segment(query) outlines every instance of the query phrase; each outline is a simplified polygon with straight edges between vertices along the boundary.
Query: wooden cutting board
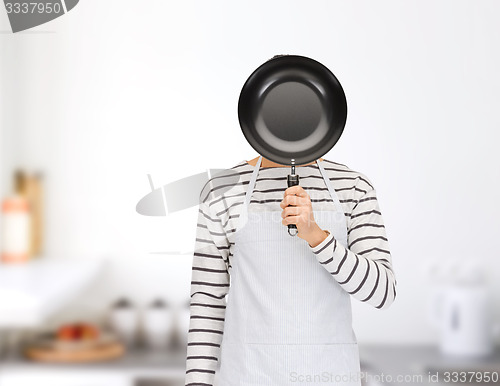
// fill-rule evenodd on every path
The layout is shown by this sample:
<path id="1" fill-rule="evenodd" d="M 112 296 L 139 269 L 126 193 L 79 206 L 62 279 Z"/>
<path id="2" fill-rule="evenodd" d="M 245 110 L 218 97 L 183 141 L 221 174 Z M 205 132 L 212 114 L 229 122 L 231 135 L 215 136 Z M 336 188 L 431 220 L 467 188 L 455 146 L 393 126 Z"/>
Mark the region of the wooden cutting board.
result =
<path id="1" fill-rule="evenodd" d="M 125 348 L 123 344 L 119 342 L 111 342 L 103 344 L 89 347 L 84 347 L 77 350 L 65 350 L 47 347 L 40 347 L 34 346 L 25 348 L 24 353 L 27 358 L 38 361 L 53 362 L 83 362 L 102 361 L 117 358 L 123 355 L 125 351 Z"/>

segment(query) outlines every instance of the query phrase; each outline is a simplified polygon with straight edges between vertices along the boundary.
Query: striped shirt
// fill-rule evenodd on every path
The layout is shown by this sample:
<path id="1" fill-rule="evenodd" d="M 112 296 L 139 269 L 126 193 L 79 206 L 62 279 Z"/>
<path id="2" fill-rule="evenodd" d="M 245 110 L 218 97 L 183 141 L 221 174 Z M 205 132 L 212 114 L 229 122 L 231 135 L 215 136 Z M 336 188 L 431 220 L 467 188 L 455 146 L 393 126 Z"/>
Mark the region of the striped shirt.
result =
<path id="1" fill-rule="evenodd" d="M 229 289 L 235 231 L 254 167 L 242 160 L 228 171 L 235 177 L 229 187 L 223 183 L 215 184 L 217 176 L 213 177 L 200 194 L 197 229 L 192 268 L 190 319 L 188 338 L 185 385 L 212 385 L 218 365 L 224 326 L 226 299 Z M 357 299 L 379 309 L 390 307 L 396 296 L 396 281 L 392 266 L 392 261 L 385 229 L 373 184 L 366 176 L 341 164 L 324 159 L 321 163 L 337 194 L 346 217 L 348 230 L 348 248 L 338 243 L 331 232 L 319 245 L 310 248 L 317 260 L 347 292 Z M 290 167 L 260 167 L 249 205 L 248 211 L 282 211 L 280 205 L 287 187 L 287 176 L 290 172 Z M 334 204 L 317 164 L 296 167 L 300 185 L 309 194 L 313 210 L 335 210 Z M 225 193 L 219 194 L 223 187 Z"/>

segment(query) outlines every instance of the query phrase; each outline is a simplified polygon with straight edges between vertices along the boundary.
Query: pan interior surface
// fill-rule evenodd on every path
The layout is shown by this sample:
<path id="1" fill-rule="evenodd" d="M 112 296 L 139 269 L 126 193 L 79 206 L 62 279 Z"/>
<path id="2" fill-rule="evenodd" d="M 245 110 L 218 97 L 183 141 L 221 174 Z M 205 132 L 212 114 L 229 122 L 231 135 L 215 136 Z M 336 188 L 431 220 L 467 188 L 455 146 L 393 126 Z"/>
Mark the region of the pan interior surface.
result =
<path id="1" fill-rule="evenodd" d="M 320 122 L 322 113 L 322 106 L 321 101 L 315 92 L 310 87 L 299 82 L 284 82 L 271 89 L 263 99 L 260 111 L 264 125 L 270 132 L 273 135 L 280 139 L 290 141 L 298 141 L 308 137 L 313 134 Z"/>
<path id="2" fill-rule="evenodd" d="M 339 139 L 343 131 L 347 114 L 347 106 L 343 89 L 334 75 L 322 64 L 306 57 L 290 55 L 269 61 L 260 66 L 248 79 L 241 92 L 238 107 L 239 120 L 244 135 L 249 143 L 258 153 L 274 162 L 288 166 L 293 158 L 297 165 L 309 163 L 321 157 L 329 151 Z"/>

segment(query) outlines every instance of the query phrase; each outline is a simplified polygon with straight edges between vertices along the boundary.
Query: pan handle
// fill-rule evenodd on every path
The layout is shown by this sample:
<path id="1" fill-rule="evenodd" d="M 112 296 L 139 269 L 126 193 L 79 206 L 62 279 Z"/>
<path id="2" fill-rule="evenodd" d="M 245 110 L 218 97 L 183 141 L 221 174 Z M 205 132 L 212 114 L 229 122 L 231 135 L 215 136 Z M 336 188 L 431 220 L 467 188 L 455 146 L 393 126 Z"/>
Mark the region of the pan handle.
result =
<path id="1" fill-rule="evenodd" d="M 295 174 L 295 165 L 292 164 L 292 174 L 287 176 L 287 181 L 288 187 L 294 186 L 299 184 L 299 176 Z M 290 236 L 296 236 L 298 232 L 298 230 L 296 226 L 296 224 L 289 224 L 288 227 L 288 232 Z"/>

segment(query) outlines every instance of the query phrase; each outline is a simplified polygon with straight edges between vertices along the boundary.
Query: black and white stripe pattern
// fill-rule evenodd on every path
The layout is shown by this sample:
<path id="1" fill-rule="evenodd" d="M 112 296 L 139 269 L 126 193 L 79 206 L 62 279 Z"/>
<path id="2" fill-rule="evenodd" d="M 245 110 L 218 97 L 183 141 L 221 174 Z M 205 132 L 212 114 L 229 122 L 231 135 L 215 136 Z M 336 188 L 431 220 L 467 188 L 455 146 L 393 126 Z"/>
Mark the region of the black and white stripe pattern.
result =
<path id="1" fill-rule="evenodd" d="M 223 177 L 214 176 L 200 194 L 200 199 L 191 284 L 191 316 L 188 338 L 185 385 L 213 385 L 214 376 L 217 368 L 223 332 L 226 301 L 225 296 L 229 290 L 234 234 L 254 166 L 242 161 L 229 170 L 239 175 L 239 180 L 228 190 L 224 184 Z M 321 243 L 311 248 L 320 263 L 343 288 L 355 298 L 380 309 L 388 308 L 396 297 L 396 282 L 385 228 L 373 185 L 366 176 L 341 164 L 324 159 L 322 164 L 333 187 L 336 191 L 346 216 L 348 227 L 348 249 L 344 248 L 331 234 Z M 286 167 L 261 167 L 249 206 L 250 211 L 281 211 L 280 203 L 287 187 L 287 179 L 290 169 Z M 301 186 L 310 194 L 313 210 L 334 210 L 334 205 L 316 163 L 310 165 L 297 167 Z M 224 194 L 218 194 L 223 188 Z"/>
<path id="2" fill-rule="evenodd" d="M 392 266 L 392 261 L 387 238 L 376 196 L 375 190 L 372 189 L 362 196 L 354 206 L 348 220 L 348 249 L 338 243 L 331 234 L 320 244 L 312 248 L 318 260 L 335 278 L 342 287 L 350 294 L 357 299 L 380 309 L 388 308 L 396 297 L 396 281 Z"/>

